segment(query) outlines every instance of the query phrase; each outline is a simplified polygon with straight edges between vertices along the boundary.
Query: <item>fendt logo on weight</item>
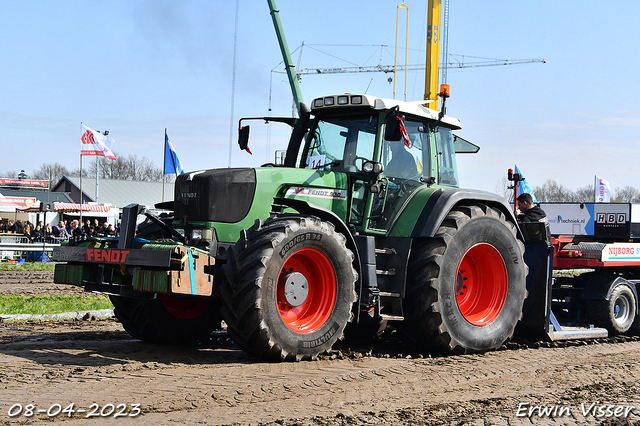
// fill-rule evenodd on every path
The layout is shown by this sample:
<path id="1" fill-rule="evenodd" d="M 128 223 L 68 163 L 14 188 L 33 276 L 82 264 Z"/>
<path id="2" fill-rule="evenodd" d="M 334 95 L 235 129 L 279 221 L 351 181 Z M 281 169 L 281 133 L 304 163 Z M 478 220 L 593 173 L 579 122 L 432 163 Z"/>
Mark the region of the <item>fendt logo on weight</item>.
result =
<path id="1" fill-rule="evenodd" d="M 102 249 L 87 249 L 86 253 L 88 261 L 95 261 L 111 263 L 125 263 L 127 255 L 131 252 L 128 250 L 120 250 L 112 249 L 108 250 Z"/>

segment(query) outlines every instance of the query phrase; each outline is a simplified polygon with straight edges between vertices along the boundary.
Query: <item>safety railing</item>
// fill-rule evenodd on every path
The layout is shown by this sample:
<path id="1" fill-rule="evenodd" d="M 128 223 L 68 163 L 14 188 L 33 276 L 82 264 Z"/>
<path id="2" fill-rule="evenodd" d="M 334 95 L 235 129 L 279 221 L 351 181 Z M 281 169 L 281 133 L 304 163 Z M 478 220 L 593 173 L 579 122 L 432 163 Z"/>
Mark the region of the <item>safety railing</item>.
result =
<path id="1" fill-rule="evenodd" d="M 60 246 L 65 239 L 54 237 L 37 237 L 33 238 L 19 234 L 12 234 L 0 233 L 0 259 L 20 259 L 25 258 L 28 260 L 42 260 L 42 253 L 50 253 L 54 247 Z M 44 256 L 45 260 L 48 256 Z"/>

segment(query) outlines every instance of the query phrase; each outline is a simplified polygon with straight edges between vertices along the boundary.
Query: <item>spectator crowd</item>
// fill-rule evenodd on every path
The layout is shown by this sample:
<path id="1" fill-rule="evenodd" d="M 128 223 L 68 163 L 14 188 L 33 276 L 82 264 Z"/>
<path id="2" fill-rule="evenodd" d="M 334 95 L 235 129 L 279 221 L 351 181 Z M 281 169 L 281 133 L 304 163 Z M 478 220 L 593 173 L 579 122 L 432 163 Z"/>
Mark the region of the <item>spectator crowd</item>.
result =
<path id="1" fill-rule="evenodd" d="M 9 220 L 6 222 L 0 220 L 0 233 L 8 233 L 22 235 L 26 236 L 31 242 L 42 242 L 43 240 L 52 239 L 57 241 L 72 240 L 80 240 L 92 237 L 117 237 L 119 234 L 119 224 L 115 226 L 106 222 L 100 224 L 98 219 L 84 221 L 86 222 L 82 226 L 77 219 L 67 222 L 61 219 L 58 224 L 53 226 L 48 222 L 45 226 L 41 220 L 36 225 L 28 221 L 23 223 L 21 220 Z"/>

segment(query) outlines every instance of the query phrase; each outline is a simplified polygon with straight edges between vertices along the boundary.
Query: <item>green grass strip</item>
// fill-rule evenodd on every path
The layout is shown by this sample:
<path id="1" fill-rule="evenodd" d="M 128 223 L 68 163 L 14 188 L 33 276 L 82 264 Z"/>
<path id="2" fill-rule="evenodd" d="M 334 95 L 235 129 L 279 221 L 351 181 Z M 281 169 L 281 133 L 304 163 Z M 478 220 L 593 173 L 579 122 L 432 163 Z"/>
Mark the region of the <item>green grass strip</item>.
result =
<path id="1" fill-rule="evenodd" d="M 104 296 L 93 297 L 81 296 L 50 296 L 46 295 L 28 296 L 15 294 L 9 295 L 0 295 L 0 315 L 21 314 L 29 314 L 40 315 L 105 309 L 114 309 L 108 297 Z"/>
<path id="2" fill-rule="evenodd" d="M 56 265 L 52 263 L 32 262 L 28 262 L 23 264 L 18 264 L 0 263 L 0 270 L 49 270 L 53 271 Z"/>

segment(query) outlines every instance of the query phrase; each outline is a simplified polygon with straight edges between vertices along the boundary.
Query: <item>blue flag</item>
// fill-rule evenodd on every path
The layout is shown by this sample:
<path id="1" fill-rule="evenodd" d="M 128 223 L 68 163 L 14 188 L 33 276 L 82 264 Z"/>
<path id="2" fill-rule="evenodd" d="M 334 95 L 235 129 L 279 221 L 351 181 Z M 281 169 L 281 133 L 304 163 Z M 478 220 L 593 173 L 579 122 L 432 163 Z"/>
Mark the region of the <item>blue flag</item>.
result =
<path id="1" fill-rule="evenodd" d="M 165 132 L 165 153 L 164 170 L 164 174 L 179 174 L 184 173 L 182 166 L 177 154 L 174 149 L 169 139 L 167 134 Z"/>
<path id="2" fill-rule="evenodd" d="M 518 182 L 518 196 L 524 193 L 528 193 L 530 194 L 532 198 L 534 203 L 538 203 L 537 199 L 535 196 L 531 187 L 526 180 L 527 179 L 521 180 L 523 181 Z M 522 174 L 516 165 L 515 167 L 515 171 L 518 175 L 519 173 L 522 177 Z"/>

